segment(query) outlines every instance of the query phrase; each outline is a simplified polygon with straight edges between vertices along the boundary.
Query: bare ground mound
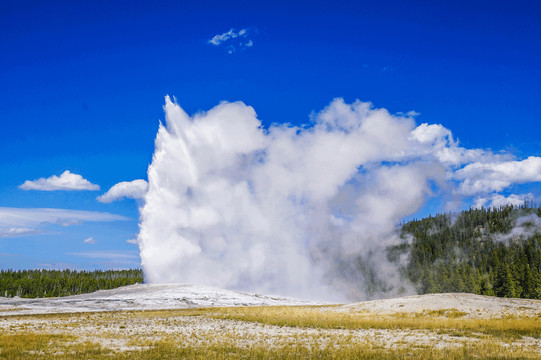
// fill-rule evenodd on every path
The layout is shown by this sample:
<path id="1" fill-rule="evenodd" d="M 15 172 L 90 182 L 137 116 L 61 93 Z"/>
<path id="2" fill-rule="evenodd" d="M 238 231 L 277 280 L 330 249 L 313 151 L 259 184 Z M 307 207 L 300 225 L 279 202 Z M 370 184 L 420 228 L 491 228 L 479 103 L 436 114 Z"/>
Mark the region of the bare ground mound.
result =
<path id="1" fill-rule="evenodd" d="M 138 284 L 110 290 L 103 290 L 92 293 L 65 297 L 32 299 L 22 298 L 8 298 L 0 297 L 0 315 L 107 311 L 175 309 L 240 306 L 307 305 L 323 305 L 324 303 L 314 302 L 279 296 L 269 296 L 202 286 L 167 284 Z M 354 303 L 332 308 L 336 312 L 365 312 L 378 314 L 423 313 L 457 314 L 465 318 L 497 318 L 513 316 L 520 317 L 532 317 L 541 315 L 541 300 L 499 298 L 463 293 L 446 293 L 411 296 Z"/>
<path id="2" fill-rule="evenodd" d="M 443 314 L 447 311 L 451 316 L 451 313 L 458 314 L 466 318 L 498 318 L 511 316 L 522 317 L 532 317 L 541 315 L 541 300 L 509 298 L 502 298 L 462 293 L 445 293 L 443 294 L 431 294 L 379 300 L 369 301 L 345 305 L 336 309 L 336 311 L 361 312 L 367 312 L 383 314 L 439 312 Z"/>
<path id="3" fill-rule="evenodd" d="M 19 298 L 8 298 L 0 297 L 0 315 L 79 312 L 100 311 L 176 309 L 207 307 L 244 306 L 287 305 L 311 305 L 317 303 L 296 299 L 277 296 L 270 296 L 240 292 L 210 287 L 188 285 L 166 284 L 137 284 L 110 290 L 102 290 L 93 293 L 55 298 L 41 298 L 37 299 Z"/>

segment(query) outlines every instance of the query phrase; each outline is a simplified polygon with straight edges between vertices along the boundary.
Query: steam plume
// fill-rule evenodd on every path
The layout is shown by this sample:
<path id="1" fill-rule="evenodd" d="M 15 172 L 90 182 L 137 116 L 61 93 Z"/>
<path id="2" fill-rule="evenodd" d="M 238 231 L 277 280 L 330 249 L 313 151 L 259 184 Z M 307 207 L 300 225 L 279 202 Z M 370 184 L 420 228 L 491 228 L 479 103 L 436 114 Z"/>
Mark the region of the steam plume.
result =
<path id="1" fill-rule="evenodd" d="M 138 238 L 143 268 L 148 282 L 192 283 L 308 298 L 339 300 L 347 297 L 361 299 L 367 294 L 366 284 L 351 267 L 352 263 L 373 269 L 373 276 L 381 280 L 390 292 L 398 291 L 400 280 L 395 267 L 386 258 L 384 248 L 400 241 L 395 233 L 395 226 L 402 218 L 417 212 L 434 192 L 457 189 L 460 181 L 467 181 L 467 174 L 456 180 L 453 175 L 460 166 L 477 162 L 503 162 L 510 158 L 481 150 L 461 148 L 447 129 L 440 125 L 416 125 L 413 117 L 393 115 L 387 111 L 359 101 L 349 104 L 338 98 L 313 118 L 313 124 L 305 127 L 276 125 L 264 130 L 253 108 L 241 102 L 222 103 L 207 112 L 190 116 L 166 96 L 165 124 L 160 124 L 156 139 L 153 160 L 148 170 L 148 189 L 140 213 L 140 232 Z"/>

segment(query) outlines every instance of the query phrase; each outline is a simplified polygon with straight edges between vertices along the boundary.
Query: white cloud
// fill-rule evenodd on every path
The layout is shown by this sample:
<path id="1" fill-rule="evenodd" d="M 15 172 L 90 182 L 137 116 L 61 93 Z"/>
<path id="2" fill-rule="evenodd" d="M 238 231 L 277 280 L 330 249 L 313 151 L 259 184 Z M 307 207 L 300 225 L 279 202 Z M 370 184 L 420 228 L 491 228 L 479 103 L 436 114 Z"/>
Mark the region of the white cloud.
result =
<path id="1" fill-rule="evenodd" d="M 134 238 L 126 240 L 126 243 L 131 244 L 138 245 L 138 242 L 136 238 Z"/>
<path id="2" fill-rule="evenodd" d="M 24 190 L 39 190 L 44 191 L 67 190 L 100 190 L 99 186 L 91 183 L 80 175 L 71 173 L 68 169 L 59 176 L 53 175 L 48 178 L 41 178 L 32 181 L 28 180 L 18 187 Z"/>
<path id="3" fill-rule="evenodd" d="M 28 235 L 39 233 L 44 231 L 42 228 L 47 224 L 55 224 L 65 226 L 80 224 L 84 222 L 100 222 L 129 220 L 126 217 L 110 213 L 63 209 L 33 208 L 18 208 L 0 207 L 0 237 L 12 237 Z"/>
<path id="4" fill-rule="evenodd" d="M 142 199 L 143 200 L 148 188 L 148 184 L 145 180 L 139 179 L 128 182 L 122 182 L 118 183 L 113 186 L 104 194 L 98 197 L 98 201 L 105 203 L 109 203 L 123 198 Z"/>
<path id="5" fill-rule="evenodd" d="M 492 207 L 497 208 L 501 206 L 508 205 L 518 206 L 523 205 L 525 201 L 533 200 L 534 196 L 530 193 L 528 194 L 519 194 L 521 195 L 512 194 L 506 197 L 506 196 L 499 194 L 492 194 L 487 197 L 477 197 L 474 203 L 473 208 L 482 208 L 480 207 L 490 208 Z"/>
<path id="6" fill-rule="evenodd" d="M 242 29 L 237 32 L 235 29 L 231 29 L 224 33 L 215 35 L 207 42 L 215 46 L 225 46 L 228 54 L 232 54 L 238 50 L 249 47 L 253 47 L 253 40 L 247 38 L 253 32 L 248 29 Z"/>
<path id="7" fill-rule="evenodd" d="M 454 178 L 462 181 L 459 190 L 460 194 L 471 195 L 502 191 L 506 188 L 514 184 L 518 184 L 530 182 L 537 182 L 541 181 L 541 157 L 536 157 L 532 156 L 520 161 L 512 161 L 490 162 L 486 163 L 480 162 L 475 162 L 467 165 L 455 173 Z"/>
<path id="8" fill-rule="evenodd" d="M 237 33 L 234 29 L 230 29 L 229 31 L 222 34 L 218 34 L 213 37 L 213 38 L 209 40 L 209 43 L 214 44 L 212 45 L 218 46 L 232 38 L 236 38 L 239 36 L 243 36 L 246 34 L 246 30 L 244 29 L 241 30 Z"/>
<path id="9" fill-rule="evenodd" d="M 43 231 L 35 229 L 29 228 L 27 228 L 13 227 L 2 230 L 1 226 L 0 228 L 0 238 L 4 238 L 15 237 L 31 235 L 38 234 L 42 232 Z"/>
<path id="10" fill-rule="evenodd" d="M 88 244 L 95 244 L 96 242 L 94 238 L 92 237 L 90 237 L 88 238 L 84 240 L 83 239 L 83 243 Z"/>

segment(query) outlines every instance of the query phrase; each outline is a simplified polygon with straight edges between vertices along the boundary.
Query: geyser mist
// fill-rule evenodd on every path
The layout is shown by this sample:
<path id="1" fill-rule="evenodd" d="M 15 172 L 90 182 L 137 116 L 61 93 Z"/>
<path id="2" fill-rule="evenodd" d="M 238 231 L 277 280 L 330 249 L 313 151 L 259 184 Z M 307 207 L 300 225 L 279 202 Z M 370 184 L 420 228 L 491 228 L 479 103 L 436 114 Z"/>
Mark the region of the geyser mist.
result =
<path id="1" fill-rule="evenodd" d="M 275 125 L 264 129 L 253 108 L 241 102 L 222 103 L 207 112 L 190 116 L 167 96 L 165 107 L 165 124 L 160 124 L 155 143 L 155 152 L 148 170 L 148 189 L 140 213 L 140 231 L 138 239 L 146 282 L 199 284 L 248 291 L 327 300 L 364 299 L 367 291 L 365 279 L 359 275 L 357 264 L 370 268 L 370 273 L 383 283 L 387 292 L 396 293 L 401 281 L 395 265 L 386 260 L 385 248 L 401 241 L 396 234 L 395 227 L 403 217 L 417 212 L 436 188 L 444 188 L 449 181 L 449 169 L 480 155 L 478 151 L 459 148 L 448 130 L 440 125 L 416 125 L 412 115 L 391 115 L 386 109 L 374 109 L 371 104 L 357 101 L 349 105 L 339 98 L 313 117 L 311 124 L 306 126 Z"/>

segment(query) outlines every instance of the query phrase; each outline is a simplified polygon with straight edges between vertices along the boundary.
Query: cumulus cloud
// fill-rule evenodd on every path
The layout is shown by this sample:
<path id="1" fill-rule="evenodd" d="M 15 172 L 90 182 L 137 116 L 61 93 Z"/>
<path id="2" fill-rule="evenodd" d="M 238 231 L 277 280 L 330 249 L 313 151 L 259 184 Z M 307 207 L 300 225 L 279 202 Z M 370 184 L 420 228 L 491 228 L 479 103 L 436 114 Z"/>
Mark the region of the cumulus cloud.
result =
<path id="1" fill-rule="evenodd" d="M 87 239 L 83 240 L 83 243 L 88 244 L 95 244 L 96 242 L 93 237 L 88 237 L 90 238 L 85 238 Z"/>
<path id="2" fill-rule="evenodd" d="M 125 198 L 139 199 L 143 200 L 148 188 L 148 184 L 145 180 L 139 179 L 128 182 L 121 182 L 116 184 L 112 187 L 104 194 L 98 197 L 98 201 L 105 203 L 108 203 Z"/>
<path id="3" fill-rule="evenodd" d="M 165 107 L 165 124 L 160 124 L 156 139 L 153 159 L 148 171 L 148 184 L 144 204 L 140 209 L 140 232 L 137 240 L 147 282 L 195 283 L 243 290 L 329 300 L 360 299 L 370 296 L 365 280 L 352 265 L 373 269 L 376 279 L 385 285 L 387 296 L 408 290 L 408 286 L 386 256 L 385 247 L 402 242 L 395 228 L 404 217 L 414 214 L 433 196 L 470 196 L 503 188 L 487 185 L 476 187 L 471 184 L 506 173 L 506 183 L 537 181 L 537 157 L 517 162 L 510 154 L 496 154 L 488 150 L 463 148 L 448 129 L 438 124 L 415 124 L 414 113 L 394 115 L 369 103 L 358 101 L 348 104 L 337 98 L 313 117 L 313 124 L 304 126 L 275 125 L 264 129 L 253 108 L 241 102 L 224 102 L 208 111 L 190 116 L 167 96 Z M 488 201 L 496 203 L 499 198 L 491 197 Z"/>
<path id="4" fill-rule="evenodd" d="M 84 222 L 94 222 L 117 221 L 129 220 L 126 217 L 114 214 L 103 212 L 84 211 L 64 209 L 32 208 L 18 208 L 0 207 L 0 237 L 15 237 L 36 234 L 44 231 L 43 228 L 48 224 L 55 224 L 65 226 L 80 224 Z"/>
<path id="5" fill-rule="evenodd" d="M 216 46 L 223 46 L 227 50 L 228 54 L 232 54 L 238 50 L 253 46 L 253 40 L 248 38 L 253 32 L 252 30 L 247 28 L 237 31 L 233 28 L 228 31 L 224 33 L 215 35 L 207 42 L 210 44 Z"/>
<path id="6" fill-rule="evenodd" d="M 520 161 L 487 162 L 489 163 L 476 162 L 469 164 L 456 172 L 454 178 L 462 181 L 459 189 L 460 193 L 467 195 L 471 195 L 502 191 L 513 184 L 518 184 L 530 182 L 537 182 L 541 181 L 541 157 L 536 157 L 532 156 Z"/>
<path id="7" fill-rule="evenodd" d="M 80 175 L 71 173 L 68 169 L 59 176 L 53 175 L 48 178 L 41 178 L 32 181 L 28 180 L 18 187 L 24 190 L 38 190 L 45 191 L 68 190 L 100 190 L 99 186 L 91 183 Z"/>

